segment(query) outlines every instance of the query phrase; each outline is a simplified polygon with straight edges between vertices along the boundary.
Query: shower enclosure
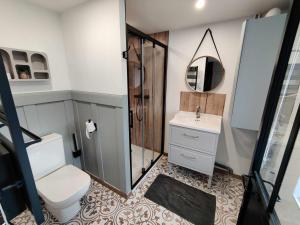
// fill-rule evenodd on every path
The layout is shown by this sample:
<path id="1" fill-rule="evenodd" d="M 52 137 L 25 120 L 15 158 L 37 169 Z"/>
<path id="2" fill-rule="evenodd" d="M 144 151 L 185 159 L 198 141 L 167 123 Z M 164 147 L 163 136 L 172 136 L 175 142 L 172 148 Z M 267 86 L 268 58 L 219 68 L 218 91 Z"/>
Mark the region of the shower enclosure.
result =
<path id="1" fill-rule="evenodd" d="M 127 53 L 128 65 L 128 94 L 129 108 L 130 140 L 131 162 L 131 179 L 133 188 L 143 176 L 159 158 L 163 154 L 164 140 L 165 94 L 166 84 L 166 72 L 167 46 L 147 35 L 128 25 L 127 26 L 127 43 L 128 49 Z"/>

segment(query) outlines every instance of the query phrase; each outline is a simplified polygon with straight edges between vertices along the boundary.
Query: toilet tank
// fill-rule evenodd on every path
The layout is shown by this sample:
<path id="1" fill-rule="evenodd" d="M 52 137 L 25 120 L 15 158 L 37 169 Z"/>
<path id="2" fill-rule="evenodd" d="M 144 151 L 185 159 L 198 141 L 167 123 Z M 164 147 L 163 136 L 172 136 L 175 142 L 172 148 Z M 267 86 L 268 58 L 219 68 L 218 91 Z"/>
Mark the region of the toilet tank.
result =
<path id="1" fill-rule="evenodd" d="M 66 164 L 65 157 L 63 142 L 62 136 L 56 133 L 52 133 L 43 137 L 41 142 L 31 145 L 27 147 L 27 151 L 31 167 L 35 181 L 53 172 Z"/>

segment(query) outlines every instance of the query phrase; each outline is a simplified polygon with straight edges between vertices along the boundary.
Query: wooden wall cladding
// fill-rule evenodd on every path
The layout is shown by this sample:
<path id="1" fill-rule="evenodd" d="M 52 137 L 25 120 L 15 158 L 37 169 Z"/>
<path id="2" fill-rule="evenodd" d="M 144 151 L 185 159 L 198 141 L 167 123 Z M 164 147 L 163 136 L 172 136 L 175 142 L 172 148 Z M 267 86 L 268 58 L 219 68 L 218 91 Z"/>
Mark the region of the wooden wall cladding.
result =
<path id="1" fill-rule="evenodd" d="M 169 41 L 169 31 L 166 31 L 162 32 L 150 34 L 148 35 L 160 42 L 166 45 L 168 45 Z"/>
<path id="2" fill-rule="evenodd" d="M 197 108 L 199 105 L 201 109 L 201 113 L 205 113 L 209 114 L 218 115 L 222 116 L 224 111 L 224 110 L 226 95 L 224 94 L 206 93 L 192 92 L 181 92 L 180 99 L 180 111 L 184 111 L 195 112 Z"/>

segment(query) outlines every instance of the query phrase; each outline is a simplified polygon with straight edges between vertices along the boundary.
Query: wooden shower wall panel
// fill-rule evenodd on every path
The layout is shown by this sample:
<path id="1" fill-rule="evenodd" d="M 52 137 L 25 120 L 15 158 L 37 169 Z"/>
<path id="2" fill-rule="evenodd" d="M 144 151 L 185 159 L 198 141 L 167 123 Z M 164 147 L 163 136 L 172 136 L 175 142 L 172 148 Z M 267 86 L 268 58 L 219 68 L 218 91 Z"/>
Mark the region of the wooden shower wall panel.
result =
<path id="1" fill-rule="evenodd" d="M 129 36 L 128 43 L 129 48 L 128 55 L 128 84 L 129 94 L 130 110 L 133 115 L 132 114 L 133 122 L 133 128 L 130 128 L 131 139 L 131 143 L 137 145 L 141 145 L 141 144 L 142 136 L 141 138 L 142 133 L 141 131 L 142 127 L 138 120 L 137 121 L 136 113 L 138 101 L 138 99 L 134 97 L 135 95 L 140 94 L 140 63 L 137 54 L 140 54 L 140 43 L 138 38 L 134 36 Z"/>
<path id="2" fill-rule="evenodd" d="M 163 125 L 164 127 L 163 118 L 164 110 L 163 106 L 164 96 L 164 82 L 165 84 L 164 75 L 164 64 L 165 52 L 163 48 L 159 46 L 156 46 L 156 50 L 155 54 L 156 62 L 155 61 L 156 72 L 153 83 L 153 88 L 154 94 L 153 92 L 154 104 L 154 150 L 160 153 L 163 140 L 162 141 L 163 135 Z"/>
<path id="3" fill-rule="evenodd" d="M 146 97 L 144 100 L 144 147 L 148 149 L 153 149 L 154 142 L 153 139 L 153 128 L 154 130 L 153 117 L 154 113 L 153 108 L 153 101 L 154 103 L 152 86 L 153 78 L 153 65 L 154 67 L 153 60 L 153 47 L 151 43 L 146 41 L 144 44 L 144 78 L 145 76 L 144 83 L 144 96 Z"/>
<path id="4" fill-rule="evenodd" d="M 222 116 L 224 111 L 226 96 L 225 94 L 206 93 L 190 92 L 181 92 L 180 99 L 180 111 L 196 112 L 197 106 L 200 106 L 201 110 L 201 113 L 205 113 L 209 114 L 218 115 Z"/>
<path id="5" fill-rule="evenodd" d="M 165 55 L 163 47 L 156 46 L 153 60 L 149 59 L 149 60 L 145 62 L 145 66 L 154 66 L 155 70 L 151 77 L 151 82 L 153 86 L 152 89 L 152 109 L 153 115 L 151 123 L 153 127 L 152 135 L 153 141 L 148 144 L 157 152 L 161 152 L 162 137 L 163 123 L 163 110 L 164 77 L 164 59 Z M 164 44 L 168 46 L 169 40 L 169 31 L 164 31 L 166 32 L 162 32 L 150 34 L 150 36 Z"/>
<path id="6" fill-rule="evenodd" d="M 165 32 L 160 32 L 151 34 L 148 36 L 150 36 L 155 39 L 166 45 L 168 45 L 169 41 L 169 31 L 163 31 Z"/>

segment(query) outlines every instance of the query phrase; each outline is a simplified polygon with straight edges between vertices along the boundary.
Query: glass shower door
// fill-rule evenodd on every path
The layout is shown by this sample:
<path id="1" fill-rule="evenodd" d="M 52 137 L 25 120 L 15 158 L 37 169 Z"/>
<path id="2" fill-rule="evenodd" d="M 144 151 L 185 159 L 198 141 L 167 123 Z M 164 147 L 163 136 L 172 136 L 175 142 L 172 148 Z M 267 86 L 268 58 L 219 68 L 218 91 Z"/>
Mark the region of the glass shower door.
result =
<path id="1" fill-rule="evenodd" d="M 275 209 L 281 224 L 288 225 L 294 225 L 299 224 L 300 216 L 300 150 L 299 127 L 295 127 L 299 120 L 300 88 L 300 25 L 299 27 L 290 57 L 289 62 L 281 92 L 281 96 L 277 108 L 265 154 L 260 172 L 262 179 L 267 183 L 266 187 L 269 194 L 271 197 L 278 184 L 280 189 L 275 205 Z M 293 135 L 296 139 L 292 148 L 291 153 L 287 153 L 290 140 Z M 278 178 L 281 171 L 284 171 L 284 177 L 281 183 L 278 182 Z M 287 154 L 291 154 L 292 155 L 287 158 Z M 282 168 L 287 166 L 286 171 Z"/>
<path id="2" fill-rule="evenodd" d="M 132 183 L 135 183 L 142 175 L 142 171 L 144 167 L 143 154 L 143 133 L 144 129 L 143 128 L 143 116 L 144 112 L 143 107 L 143 81 L 142 60 L 142 40 L 139 36 L 129 33 L 128 36 L 128 45 L 129 49 L 128 54 L 128 88 L 130 123 L 131 155 L 131 165 Z"/>
<path id="3" fill-rule="evenodd" d="M 160 43 L 148 36 L 139 32 L 134 28 L 132 32 L 128 31 L 128 90 L 130 114 L 131 165 L 132 169 L 132 185 L 136 184 L 146 172 L 162 154 L 163 150 L 164 118 L 165 73 L 166 53 L 166 46 Z"/>
<path id="4" fill-rule="evenodd" d="M 279 56 L 274 71 L 267 99 L 255 152 L 248 178 L 249 179 L 245 179 L 246 186 L 243 201 L 239 215 L 238 225 L 246 225 L 251 223 L 259 225 L 298 225 L 300 217 L 300 167 L 299 140 L 298 136 L 300 127 L 300 28 L 300 14 L 299 16 L 300 5 L 300 1 L 294 1 L 292 7 L 290 8 Z"/>
<path id="5" fill-rule="evenodd" d="M 163 147 L 162 144 L 163 131 L 164 95 L 164 71 L 165 49 L 158 45 L 146 39 L 143 43 L 143 53 L 142 51 L 143 58 L 142 62 L 144 67 L 143 74 L 144 79 L 143 88 L 143 105 L 144 113 L 143 128 L 144 126 L 143 139 L 144 146 L 143 150 L 144 168 L 146 171 L 155 161 L 160 155 Z"/>
<path id="6" fill-rule="evenodd" d="M 284 155 L 288 140 L 290 136 L 296 113 L 299 106 L 300 100 L 300 94 L 299 90 L 300 84 L 300 54 L 299 56 L 300 48 L 300 33 L 298 28 L 297 38 L 294 43 L 293 51 L 290 57 L 288 68 L 286 72 L 285 79 L 282 87 L 280 96 L 271 130 L 263 159 L 262 165 L 260 171 L 261 176 L 266 183 L 266 187 L 269 194 L 271 193 L 277 177 L 282 160 Z"/>
<path id="7" fill-rule="evenodd" d="M 159 156 L 163 148 L 164 148 L 162 139 L 164 130 L 164 103 L 165 81 L 165 49 L 159 45 L 155 45 L 153 49 L 153 59 L 154 63 L 153 74 L 152 88 L 153 92 L 153 128 L 154 126 L 153 133 L 153 161 L 155 161 Z"/>
<path id="8" fill-rule="evenodd" d="M 144 39 L 143 44 L 143 49 L 142 53 L 143 57 L 142 63 L 144 68 L 143 73 L 144 80 L 143 87 L 143 107 L 144 113 L 143 128 L 144 126 L 143 135 L 143 162 L 145 171 L 152 165 L 154 152 L 153 153 L 154 143 L 154 131 L 153 133 L 154 127 L 154 112 L 153 108 L 154 100 L 153 83 L 155 70 L 154 55 L 154 44 L 150 41 Z"/>

